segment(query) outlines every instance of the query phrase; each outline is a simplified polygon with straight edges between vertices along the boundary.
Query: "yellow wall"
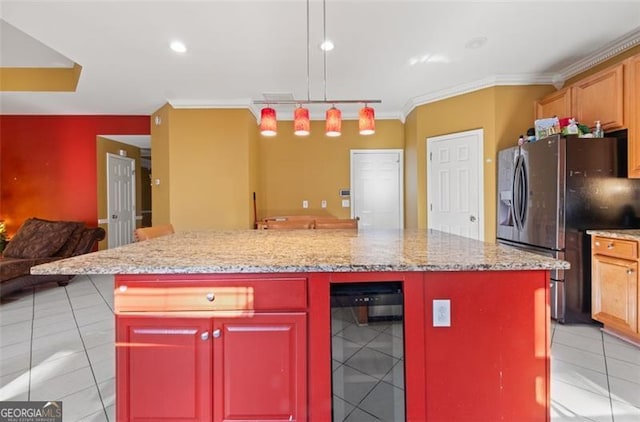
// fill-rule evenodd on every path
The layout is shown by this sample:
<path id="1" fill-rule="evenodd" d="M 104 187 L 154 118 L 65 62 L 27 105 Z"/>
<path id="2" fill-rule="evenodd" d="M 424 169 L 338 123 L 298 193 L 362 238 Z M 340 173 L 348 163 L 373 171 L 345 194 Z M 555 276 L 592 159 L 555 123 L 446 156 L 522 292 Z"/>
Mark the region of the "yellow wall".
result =
<path id="1" fill-rule="evenodd" d="M 250 206 L 251 227 L 255 227 L 255 224 L 259 218 L 259 209 L 261 188 L 260 185 L 260 170 L 261 168 L 259 143 L 260 141 L 260 136 L 257 127 L 257 122 L 253 116 L 249 116 L 249 120 L 246 129 L 248 133 L 249 144 L 249 148 L 248 152 L 249 156 L 249 164 L 248 168 L 249 176 L 249 191 L 251 195 L 250 200 L 251 201 Z M 256 199 L 254 204 L 253 196 L 255 192 Z"/>
<path id="2" fill-rule="evenodd" d="M 405 145 L 405 150 L 404 154 L 405 164 L 404 173 L 405 201 L 404 208 L 405 216 L 404 220 L 406 228 L 418 228 L 418 182 L 419 178 L 418 173 L 418 129 L 417 112 L 412 112 L 407 116 L 404 127 Z"/>
<path id="3" fill-rule="evenodd" d="M 253 224 L 251 189 L 257 185 L 255 173 L 258 160 L 254 153 L 255 136 L 250 133 L 255 130 L 255 119 L 249 110 L 192 109 L 175 109 L 167 105 L 152 116 L 152 177 L 154 184 L 152 196 L 153 206 L 153 224 L 172 223 L 176 230 L 252 228 Z M 154 124 L 154 115 L 159 115 L 163 121 L 158 127 Z M 155 184 L 155 179 L 160 179 L 160 185 Z"/>
<path id="4" fill-rule="evenodd" d="M 398 120 L 376 120 L 376 134 L 368 136 L 358 135 L 357 120 L 343 120 L 342 125 L 342 136 L 335 138 L 327 137 L 324 133 L 324 121 L 311 121 L 311 134 L 307 137 L 298 137 L 294 135 L 291 121 L 278 121 L 278 135 L 274 137 L 259 136 L 260 190 L 258 197 L 258 218 L 270 216 L 296 214 L 331 215 L 341 218 L 350 218 L 350 208 L 342 208 L 339 188 L 350 188 L 350 149 L 404 149 L 404 125 Z M 309 209 L 302 209 L 302 200 L 309 200 Z M 327 209 L 321 209 L 321 200 L 327 200 Z"/>
<path id="5" fill-rule="evenodd" d="M 170 118 L 171 106 L 167 104 L 152 115 L 150 124 L 151 132 L 152 169 L 151 178 L 152 187 L 151 191 L 152 201 L 152 225 L 158 225 L 171 223 L 170 212 L 170 193 L 169 189 L 170 183 L 170 150 L 169 146 L 170 130 Z"/>
<path id="6" fill-rule="evenodd" d="M 34 92 L 39 91 L 76 91 L 77 85 L 83 68 L 75 62 L 73 67 L 64 68 L 46 67 L 0 67 L 0 91 L 30 91 Z"/>
<path id="7" fill-rule="evenodd" d="M 517 143 L 518 135 L 526 133 L 526 129 L 533 126 L 533 101 L 554 89 L 548 86 L 501 86 L 488 88 L 416 107 L 407 118 L 405 131 L 406 139 L 406 175 L 415 179 L 407 180 L 406 219 L 406 227 L 427 228 L 427 181 L 426 138 L 476 129 L 484 129 L 484 189 L 485 241 L 493 242 L 495 238 L 496 158 L 498 149 Z"/>
<path id="8" fill-rule="evenodd" d="M 107 153 L 118 155 L 120 150 L 126 151 L 127 157 L 135 160 L 136 184 L 135 188 L 136 192 L 136 217 L 141 216 L 142 197 L 141 178 L 140 155 L 140 149 L 134 146 L 118 142 L 101 137 L 97 137 L 96 159 L 97 163 L 97 178 L 98 184 L 97 188 L 98 202 L 98 220 L 104 220 L 108 219 L 107 201 Z M 99 249 L 106 249 L 108 236 L 108 224 L 99 224 L 107 233 L 104 240 L 99 242 Z M 138 220 L 135 225 L 139 225 Z"/>

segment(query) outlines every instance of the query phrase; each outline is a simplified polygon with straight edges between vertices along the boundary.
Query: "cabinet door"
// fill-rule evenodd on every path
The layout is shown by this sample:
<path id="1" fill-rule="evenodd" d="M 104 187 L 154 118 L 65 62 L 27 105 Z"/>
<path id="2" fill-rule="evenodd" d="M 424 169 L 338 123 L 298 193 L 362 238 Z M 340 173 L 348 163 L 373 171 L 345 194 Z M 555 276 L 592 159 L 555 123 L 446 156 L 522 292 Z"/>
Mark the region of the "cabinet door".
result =
<path id="1" fill-rule="evenodd" d="M 211 341 L 209 333 L 211 324 L 210 319 L 186 318 L 173 318 L 134 316 L 117 316 L 116 345 L 117 401 L 117 421 L 169 421 L 178 422 L 211 420 Z"/>
<path id="2" fill-rule="evenodd" d="M 634 56 L 625 63 L 626 92 L 627 106 L 628 145 L 628 176 L 634 178 L 640 178 L 640 56 Z"/>
<path id="3" fill-rule="evenodd" d="M 631 261 L 599 255 L 594 255 L 593 260 L 592 293 L 592 317 L 608 326 L 636 334 L 638 326 L 637 316 L 638 302 L 638 278 L 637 274 L 638 268 L 637 261 Z"/>
<path id="4" fill-rule="evenodd" d="M 282 313 L 280 314 L 257 314 L 235 318 L 216 318 L 213 325 L 214 363 L 214 421 L 303 421 L 307 420 L 306 333 L 306 313 Z"/>
<path id="5" fill-rule="evenodd" d="M 546 96 L 535 103 L 535 118 L 537 119 L 548 118 L 556 116 L 559 118 L 568 117 L 572 117 L 571 102 L 571 89 L 567 87 Z"/>
<path id="6" fill-rule="evenodd" d="M 572 106 L 574 115 L 580 123 L 590 127 L 595 127 L 595 121 L 600 120 L 603 130 L 611 130 L 624 127 L 623 110 L 623 63 L 616 66 L 597 73 L 572 85 Z"/>

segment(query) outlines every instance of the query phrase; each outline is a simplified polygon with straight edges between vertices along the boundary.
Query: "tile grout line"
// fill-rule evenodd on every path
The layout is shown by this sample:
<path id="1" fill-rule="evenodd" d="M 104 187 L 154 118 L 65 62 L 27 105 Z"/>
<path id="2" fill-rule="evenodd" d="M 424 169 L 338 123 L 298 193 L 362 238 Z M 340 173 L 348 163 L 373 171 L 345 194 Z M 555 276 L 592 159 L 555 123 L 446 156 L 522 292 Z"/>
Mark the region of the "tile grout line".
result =
<path id="1" fill-rule="evenodd" d="M 370 347 L 369 346 L 374 340 L 384 333 L 384 331 L 378 333 L 375 337 L 370 340 L 363 346 L 359 350 L 356 354 L 360 351 L 366 348 L 370 350 L 378 352 L 397 360 L 385 374 L 379 379 L 370 374 L 365 374 L 372 377 L 377 379 L 376 383 L 359 402 L 355 407 L 349 414 L 349 416 L 357 409 L 365 413 L 374 417 L 379 420 L 381 420 L 378 416 L 360 407 L 360 406 L 371 394 L 381 383 L 389 384 L 393 388 L 397 388 L 393 383 L 389 383 L 384 381 L 384 379 L 388 374 L 392 372 L 394 367 L 401 361 L 404 369 L 404 345 L 403 348 L 403 358 L 398 358 L 394 356 Z M 350 366 L 345 361 L 343 365 L 360 372 L 365 373 L 358 369 Z M 406 395 L 404 388 L 403 391 L 403 395 Z M 403 332 L 404 330 L 404 322 L 403 325 Z M 354 354 L 352 357 L 356 355 Z M 348 360 L 352 358 L 346 359 Z"/>
<path id="2" fill-rule="evenodd" d="M 76 327 L 78 331 L 85 355 L 89 363 L 89 368 L 91 372 L 98 394 L 99 399 L 102 406 L 102 410 L 104 413 L 106 420 L 109 421 L 108 413 L 107 412 L 100 388 L 97 381 L 91 360 L 88 354 L 86 346 L 77 320 L 69 294 L 67 286 L 64 286 L 65 291 L 74 320 Z"/>
<path id="3" fill-rule="evenodd" d="M 608 370 L 608 366 L 606 350 L 604 338 L 604 332 L 600 331 L 604 361 L 605 371 L 607 383 L 608 396 L 612 422 L 615 422 L 615 418 L 612 399 L 611 394 L 611 388 Z"/>
<path id="4" fill-rule="evenodd" d="M 92 275 L 87 275 L 86 277 L 88 278 L 96 290 L 112 313 L 114 312 L 114 310 L 111 305 L 107 300 L 100 289 L 98 287 L 91 276 Z"/>

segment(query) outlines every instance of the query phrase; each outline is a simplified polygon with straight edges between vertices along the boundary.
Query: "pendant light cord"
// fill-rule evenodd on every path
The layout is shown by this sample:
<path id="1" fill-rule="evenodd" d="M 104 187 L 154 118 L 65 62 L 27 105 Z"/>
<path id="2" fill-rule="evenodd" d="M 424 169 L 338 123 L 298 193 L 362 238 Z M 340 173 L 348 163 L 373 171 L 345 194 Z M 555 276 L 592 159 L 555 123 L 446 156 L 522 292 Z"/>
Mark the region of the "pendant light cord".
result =
<path id="1" fill-rule="evenodd" d="M 306 0 L 306 14 L 307 36 L 307 53 L 306 57 L 307 73 L 307 101 L 310 101 L 310 0 Z"/>

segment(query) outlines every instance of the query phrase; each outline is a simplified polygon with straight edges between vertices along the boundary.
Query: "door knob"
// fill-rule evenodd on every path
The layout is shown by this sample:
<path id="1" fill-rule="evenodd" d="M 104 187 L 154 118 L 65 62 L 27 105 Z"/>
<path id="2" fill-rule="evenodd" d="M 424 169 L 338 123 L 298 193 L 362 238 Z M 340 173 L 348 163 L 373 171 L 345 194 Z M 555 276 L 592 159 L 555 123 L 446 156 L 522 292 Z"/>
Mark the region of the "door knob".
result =
<path id="1" fill-rule="evenodd" d="M 476 220 L 476 217 L 472 215 L 470 217 L 470 221 L 473 222 L 477 221 Z"/>
<path id="2" fill-rule="evenodd" d="M 113 214 L 112 217 L 112 219 L 117 219 L 118 218 L 117 214 Z"/>

